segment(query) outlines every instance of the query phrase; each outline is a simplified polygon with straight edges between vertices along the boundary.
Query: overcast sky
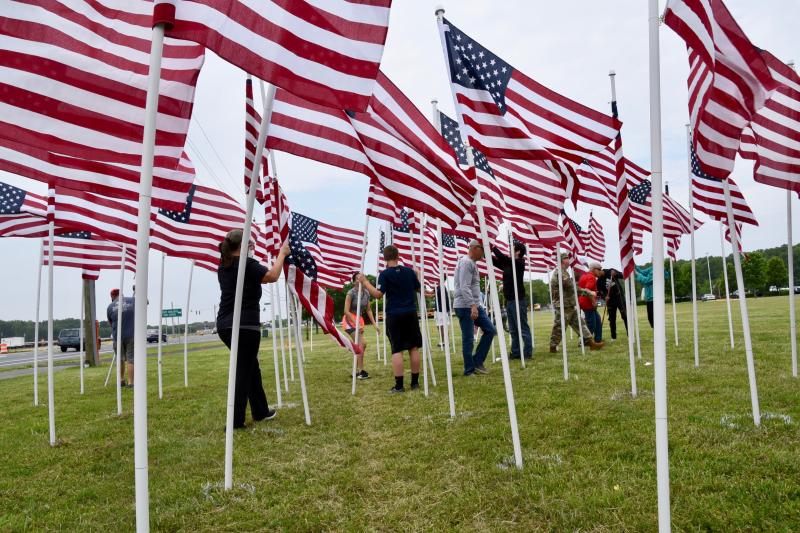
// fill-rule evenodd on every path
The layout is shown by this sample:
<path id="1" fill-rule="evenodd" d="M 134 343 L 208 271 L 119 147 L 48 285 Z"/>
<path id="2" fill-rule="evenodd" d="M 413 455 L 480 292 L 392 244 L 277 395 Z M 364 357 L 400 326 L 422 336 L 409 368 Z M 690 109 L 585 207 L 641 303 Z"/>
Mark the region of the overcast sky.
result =
<path id="1" fill-rule="evenodd" d="M 444 4 L 447 17 L 461 29 L 526 74 L 562 94 L 601 111 L 609 112 L 610 93 L 608 71 L 615 69 L 626 156 L 645 167 L 650 167 L 647 2 L 643 0 L 575 0 L 568 2 L 548 2 L 541 0 L 461 0 Z M 244 129 L 244 73 L 209 53 L 199 81 L 188 150 L 202 182 L 219 186 L 244 203 L 242 188 Z M 438 97 L 440 109 L 453 116 L 453 106 L 434 14 L 438 2 L 427 0 L 395 0 L 382 69 L 428 117 L 431 98 Z M 368 184 L 366 177 L 281 153 L 276 154 L 279 178 L 294 210 L 330 223 L 362 229 Z M 685 126 L 688 119 L 686 79 L 688 67 L 685 45 L 670 29 L 661 26 L 661 44 L 664 175 L 673 197 L 688 206 L 687 163 Z M 798 0 L 726 0 L 727 5 L 752 42 L 786 61 L 800 58 L 800 47 L 795 36 L 800 15 Z M 0 278 L 4 280 L 0 316 L 2 320 L 34 318 L 38 240 L 2 239 L 0 243 Z M 738 160 L 733 174 L 761 225 L 757 228 L 745 226 L 743 236 L 745 249 L 779 246 L 786 243 L 786 191 L 753 183 L 751 162 Z M 79 315 L 80 271 L 55 268 L 55 318 L 72 317 Z M 191 319 L 211 320 L 219 295 L 215 274 L 201 270 L 195 272 Z M 185 307 L 189 261 L 167 258 L 164 304 Z M 597 208 L 593 212 L 607 230 L 607 264 L 619 264 L 615 215 Z M 697 232 L 697 256 L 720 253 L 719 226 L 710 222 Z M 149 323 L 157 322 L 160 255 L 151 252 Z M 97 283 L 98 314 L 104 317 L 110 288 L 118 286 L 118 272 L 105 271 Z M 374 272 L 379 222 L 372 220 L 367 272 Z M 0 179 L 43 192 L 44 186 L 5 174 Z M 589 206 L 579 205 L 575 218 L 582 224 L 588 223 Z M 689 239 L 685 238 L 678 255 L 689 258 Z M 649 245 L 637 262 L 649 262 Z M 129 274 L 124 291 L 129 294 L 132 281 Z"/>

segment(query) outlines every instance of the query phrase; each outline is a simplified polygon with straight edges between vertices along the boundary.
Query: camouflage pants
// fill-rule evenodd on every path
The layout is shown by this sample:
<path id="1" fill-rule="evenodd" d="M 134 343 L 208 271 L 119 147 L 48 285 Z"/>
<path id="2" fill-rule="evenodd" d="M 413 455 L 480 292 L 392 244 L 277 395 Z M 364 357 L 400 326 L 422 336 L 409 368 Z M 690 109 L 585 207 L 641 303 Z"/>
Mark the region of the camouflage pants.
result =
<path id="1" fill-rule="evenodd" d="M 574 307 L 565 307 L 564 311 L 565 325 L 567 328 L 571 327 L 578 335 L 580 342 L 580 331 L 578 319 L 578 310 Z M 561 334 L 561 327 L 560 308 L 556 307 L 555 311 L 554 322 L 550 339 L 550 347 L 557 347 L 560 343 L 562 339 Z M 594 335 L 589 330 L 584 322 L 580 322 L 582 327 L 584 339 L 593 339 Z"/>

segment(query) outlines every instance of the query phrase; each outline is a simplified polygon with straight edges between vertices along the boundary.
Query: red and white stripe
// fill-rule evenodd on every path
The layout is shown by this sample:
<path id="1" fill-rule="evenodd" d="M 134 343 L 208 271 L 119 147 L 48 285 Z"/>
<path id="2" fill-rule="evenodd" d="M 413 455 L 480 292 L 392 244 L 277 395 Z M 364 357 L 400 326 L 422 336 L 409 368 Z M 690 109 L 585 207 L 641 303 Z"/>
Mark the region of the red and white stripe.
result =
<path id="1" fill-rule="evenodd" d="M 539 161 L 496 159 L 491 159 L 490 162 L 497 182 L 503 193 L 509 213 L 528 221 L 556 225 L 560 214 L 567 197 L 560 178 L 553 170 L 549 162 Z"/>
<path id="2" fill-rule="evenodd" d="M 245 149 L 244 180 L 245 194 L 249 192 L 251 174 L 254 166 L 258 135 L 262 119 L 260 115 L 256 110 L 253 95 L 252 84 L 252 80 L 249 75 L 246 80 L 245 93 Z M 264 203 L 264 187 L 261 175 L 268 176 L 268 169 L 267 152 L 265 149 L 262 155 L 261 171 L 256 188 L 256 200 L 260 203 Z"/>
<path id="3" fill-rule="evenodd" d="M 189 220 L 188 224 L 174 220 L 159 211 L 154 213 L 154 222 L 151 227 L 150 248 L 161 251 L 169 256 L 194 260 L 198 266 L 216 273 L 219 263 L 219 243 L 223 241 L 227 233 L 234 229 L 242 229 L 245 221 L 245 211 L 232 197 L 217 189 L 201 185 L 194 185 Z"/>
<path id="4" fill-rule="evenodd" d="M 562 230 L 564 237 L 563 250 L 571 253 L 574 259 L 575 258 L 586 255 L 586 244 L 583 236 L 578 232 L 573 221 L 568 217 L 564 215 L 562 222 Z"/>
<path id="5" fill-rule="evenodd" d="M 527 254 L 531 271 L 535 273 L 548 273 L 556 268 L 555 253 L 553 249 L 535 245 L 533 246 L 528 246 Z"/>
<path id="6" fill-rule="evenodd" d="M 368 112 L 347 115 L 361 142 L 364 151 L 377 174 L 376 178 L 390 198 L 400 204 L 443 221 L 449 227 L 454 227 L 461 221 L 472 206 L 476 190 L 475 186 L 458 165 L 454 153 L 436 129 L 413 104 L 384 74 L 380 73 Z"/>
<path id="7" fill-rule="evenodd" d="M 282 190 L 277 179 L 268 179 L 266 183 L 264 208 L 265 214 L 264 237 L 265 241 L 264 246 L 269 255 L 273 256 L 277 256 L 280 248 L 286 240 L 288 236 L 288 226 L 291 215 L 286 197 Z"/>
<path id="8" fill-rule="evenodd" d="M 54 165 L 64 164 L 63 156 L 85 160 L 66 164 L 67 168 L 78 167 L 71 186 L 93 191 L 101 187 L 115 196 L 132 199 L 138 197 L 138 169 L 140 164 L 152 33 L 152 2 L 145 0 L 111 0 L 101 3 L 94 0 L 44 0 L 16 1 L 8 0 L 0 13 L 0 34 L 3 49 L 0 53 L 0 136 L 22 145 L 10 162 L 19 164 L 24 154 Z M 164 44 L 155 148 L 154 202 L 174 202 L 175 198 L 166 191 L 186 193 L 191 183 L 188 175 L 177 171 L 189 125 L 197 77 L 204 60 L 204 48 L 192 43 L 167 39 Z M 122 165 L 108 176 L 104 170 L 94 169 L 96 161 Z M 136 182 L 128 179 L 129 170 L 136 174 Z"/>
<path id="9" fill-rule="evenodd" d="M 53 219 L 56 226 L 68 231 L 87 231 L 105 240 L 118 244 L 125 244 L 129 247 L 135 248 L 137 239 L 138 211 L 138 201 L 107 197 L 88 192 L 56 186 L 50 189 L 48 200 L 49 214 Z M 155 219 L 155 215 L 151 215 L 151 222 Z"/>
<path id="10" fill-rule="evenodd" d="M 743 130 L 765 104 L 771 93 L 778 85 L 757 48 L 752 44 L 733 18 L 722 0 L 669 0 L 665 14 L 665 24 L 674 30 L 686 43 L 689 55 L 690 71 L 688 82 L 690 119 L 694 149 L 705 172 L 720 179 L 727 179 L 733 168 Z"/>
<path id="11" fill-rule="evenodd" d="M 602 262 L 605 257 L 605 238 L 602 226 L 600 224 L 596 218 L 590 213 L 588 232 L 588 241 L 586 244 L 586 256 L 597 261 Z"/>
<path id="12" fill-rule="evenodd" d="M 762 54 L 773 77 L 781 86 L 776 89 L 766 104 L 756 115 L 748 128 L 744 130 L 739 151 L 742 156 L 756 161 L 754 172 L 755 180 L 765 184 L 790 190 L 800 193 L 800 79 L 793 67 L 782 62 L 769 52 L 763 50 Z"/>
<path id="13" fill-rule="evenodd" d="M 348 336 L 337 329 L 334 320 L 334 302 L 322 286 L 307 276 L 293 264 L 284 263 L 284 272 L 291 292 L 297 296 L 303 308 L 311 314 L 324 332 L 330 335 L 342 346 L 355 353 L 357 349 Z"/>
<path id="14" fill-rule="evenodd" d="M 369 188 L 366 214 L 371 217 L 386 221 L 392 224 L 400 224 L 400 209 L 379 184 L 371 180 Z"/>
<path id="15" fill-rule="evenodd" d="M 692 200 L 694 209 L 707 215 L 711 218 L 721 222 L 727 226 L 727 212 L 723 182 L 699 178 L 692 174 Z M 728 180 L 734 219 L 737 225 L 746 224 L 758 226 L 758 222 L 740 190 L 734 181 L 729 178 Z"/>
<path id="16" fill-rule="evenodd" d="M 351 282 L 352 275 L 361 270 L 361 264 L 362 246 L 364 235 L 362 231 L 336 226 L 317 220 L 317 235 L 318 245 L 304 243 L 306 248 L 315 260 L 317 267 L 317 282 L 323 286 L 335 289 L 341 289 L 346 284 Z"/>
<path id="17" fill-rule="evenodd" d="M 167 35 L 181 39 L 193 40 L 209 48 L 225 60 L 264 80 L 308 100 L 339 109 L 365 110 L 368 104 L 381 61 L 388 28 L 391 0 L 246 0 L 230 1 L 208 0 L 156 0 L 154 23 L 167 22 Z"/>
<path id="18" fill-rule="evenodd" d="M 53 241 L 53 265 L 57 266 L 82 269 L 84 279 L 98 279 L 100 270 L 118 270 L 120 266 L 122 247 L 104 240 L 76 238 L 64 236 L 56 236 Z M 125 269 L 131 272 L 135 272 L 136 260 L 135 249 L 127 247 L 125 257 Z M 49 239 L 44 239 L 43 266 L 49 266 Z"/>

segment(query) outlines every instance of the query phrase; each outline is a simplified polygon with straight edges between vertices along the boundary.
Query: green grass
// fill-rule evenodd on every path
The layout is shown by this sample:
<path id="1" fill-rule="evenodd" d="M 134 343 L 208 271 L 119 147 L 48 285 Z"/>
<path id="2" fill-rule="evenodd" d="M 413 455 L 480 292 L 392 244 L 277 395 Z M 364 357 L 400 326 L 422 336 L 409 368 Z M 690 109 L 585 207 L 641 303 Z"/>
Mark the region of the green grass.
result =
<path id="1" fill-rule="evenodd" d="M 490 365 L 491 375 L 464 379 L 459 356 L 453 358 L 457 418 L 449 421 L 443 355 L 435 352 L 438 385 L 426 399 L 420 391 L 395 397 L 386 394 L 393 382 L 389 368 L 375 362 L 374 332 L 368 330 L 368 368 L 374 379 L 359 383 L 357 397 L 350 396 L 350 359 L 328 339 L 318 335 L 305 364 L 313 426 L 305 426 L 298 382 L 290 383 L 289 406 L 275 419 L 235 434 L 234 491 L 222 492 L 227 355 L 223 349 L 190 353 L 189 389 L 183 387 L 182 356 L 165 357 L 165 398 L 158 400 L 154 359 L 149 361 L 149 440 L 151 524 L 155 531 L 399 531 L 654 531 L 657 525 L 652 378 L 651 334 L 641 307 L 644 359 L 637 364 L 640 397 L 631 400 L 626 338 L 585 356 L 569 341 L 571 380 L 563 381 L 561 355 L 547 353 L 551 314 L 536 314 L 536 361 L 523 370 L 511 363 L 525 466 L 522 472 L 508 466 L 512 452 L 500 365 Z M 752 425 L 743 344 L 737 319 L 736 350 L 728 349 L 725 302 L 700 303 L 700 369 L 693 368 L 690 304 L 679 305 L 680 348 L 673 346 L 671 318 L 667 318 L 670 452 L 673 527 L 680 531 L 800 530 L 800 383 L 790 376 L 786 298 L 749 300 L 762 411 L 791 417 L 791 423 L 769 417 L 758 430 Z M 79 396 L 77 368 L 55 374 L 58 447 L 48 446 L 47 407 L 33 408 L 29 376 L 0 382 L 0 530 L 126 531 L 134 528 L 132 393 L 125 390 L 123 418 L 115 416 L 114 388 L 102 388 L 105 368 L 88 369 L 85 396 Z M 261 360 L 268 397 L 275 403 L 271 342 L 264 342 Z"/>

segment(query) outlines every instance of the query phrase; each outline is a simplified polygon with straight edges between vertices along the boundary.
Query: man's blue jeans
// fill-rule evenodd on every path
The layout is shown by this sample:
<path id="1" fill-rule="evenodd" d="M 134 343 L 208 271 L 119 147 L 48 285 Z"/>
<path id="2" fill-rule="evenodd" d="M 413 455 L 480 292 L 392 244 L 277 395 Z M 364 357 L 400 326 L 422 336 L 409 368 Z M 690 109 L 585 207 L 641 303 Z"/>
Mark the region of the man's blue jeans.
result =
<path id="1" fill-rule="evenodd" d="M 517 320 L 516 318 L 517 306 L 515 301 L 508 301 L 506 310 L 507 312 L 509 332 L 511 337 L 511 358 L 520 358 L 519 336 L 517 330 Z M 526 358 L 531 358 L 533 349 L 532 346 L 532 338 L 527 315 L 527 300 L 523 297 L 519 302 L 520 308 L 520 323 L 524 348 L 523 353 Z"/>
<path id="2" fill-rule="evenodd" d="M 469 375 L 474 373 L 476 367 L 481 367 L 484 363 L 491 346 L 492 340 L 496 334 L 496 330 L 484 309 L 479 307 L 477 319 L 473 321 L 471 317 L 471 308 L 455 308 L 455 313 L 459 320 L 462 337 L 462 351 L 464 362 L 464 375 Z M 476 326 L 481 329 L 483 334 L 474 355 L 472 353 L 474 342 L 474 327 Z"/>
<path id="3" fill-rule="evenodd" d="M 584 313 L 587 327 L 594 335 L 594 339 L 597 343 L 602 341 L 602 326 L 600 316 L 596 309 L 591 310 L 584 310 Z"/>

